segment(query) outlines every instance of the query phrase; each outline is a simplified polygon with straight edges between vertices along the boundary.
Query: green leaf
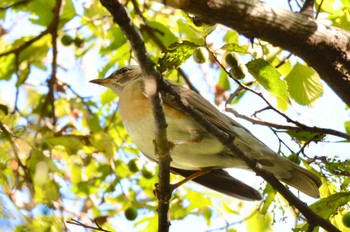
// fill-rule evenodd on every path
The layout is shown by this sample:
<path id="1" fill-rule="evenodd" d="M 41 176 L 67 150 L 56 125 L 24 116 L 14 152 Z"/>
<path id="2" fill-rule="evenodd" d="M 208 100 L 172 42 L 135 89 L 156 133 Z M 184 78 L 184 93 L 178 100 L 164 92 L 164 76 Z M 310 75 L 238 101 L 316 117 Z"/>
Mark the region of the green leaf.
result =
<path id="1" fill-rule="evenodd" d="M 10 80 L 12 75 L 15 71 L 15 55 L 13 54 L 11 54 L 6 56 L 0 57 L 1 68 L 0 69 L 0 80 Z M 14 49 L 13 48 L 12 46 L 7 49 L 8 50 Z"/>
<path id="2" fill-rule="evenodd" d="M 117 96 L 112 90 L 108 89 L 102 94 L 101 93 L 100 100 L 101 104 L 104 105 L 112 103 L 117 97 Z"/>
<path id="3" fill-rule="evenodd" d="M 226 50 L 228 52 L 234 52 L 246 54 L 249 54 L 248 47 L 246 46 L 242 46 L 236 43 L 228 43 L 224 45 L 219 49 Z"/>
<path id="4" fill-rule="evenodd" d="M 239 35 L 236 31 L 232 30 L 228 31 L 227 31 L 224 37 L 224 41 L 227 43 L 233 43 L 237 44 L 239 42 L 238 39 Z"/>
<path id="5" fill-rule="evenodd" d="M 259 213 L 260 212 L 255 210 L 255 213 L 253 210 L 252 214 L 253 213 L 252 217 L 250 217 L 245 221 L 247 226 L 247 231 L 261 232 L 272 231 L 271 225 L 272 221 L 271 216 L 268 214 L 263 215 Z"/>
<path id="6" fill-rule="evenodd" d="M 316 0 L 316 5 L 315 3 L 317 10 L 321 4 L 321 12 L 325 12 L 330 13 L 332 14 L 335 10 L 334 6 L 336 2 L 336 0 L 329 0 L 325 1 L 321 0 Z"/>
<path id="7" fill-rule="evenodd" d="M 30 11 L 35 17 L 31 17 L 30 21 L 38 25 L 45 26 L 49 25 L 53 18 L 53 10 L 55 5 L 55 1 L 30 1 L 26 6 L 25 8 Z"/>
<path id="8" fill-rule="evenodd" d="M 178 67 L 190 57 L 198 46 L 198 45 L 188 41 L 184 41 L 180 43 L 178 42 L 177 42 L 170 45 L 168 50 L 164 52 L 164 54 L 158 61 L 158 68 L 161 73 L 175 69 Z"/>
<path id="9" fill-rule="evenodd" d="M 342 7 L 342 8 L 338 10 L 332 15 L 330 15 L 329 19 L 333 20 L 332 25 L 341 28 L 345 30 L 350 31 L 350 14 L 349 7 Z"/>
<path id="10" fill-rule="evenodd" d="M 113 30 L 111 30 L 107 31 L 106 38 L 107 41 L 110 41 L 109 45 L 105 46 L 101 46 L 100 53 L 102 55 L 110 54 L 112 50 L 113 51 L 116 50 L 126 43 L 128 41 L 120 28 L 121 27 L 113 27 Z M 98 34 L 98 32 L 94 33 L 97 34 Z"/>
<path id="11" fill-rule="evenodd" d="M 53 202 L 58 200 L 60 197 L 59 188 L 58 184 L 50 179 L 48 179 L 44 182 L 39 184 L 35 183 L 34 187 L 35 193 L 35 201 L 43 203 L 53 207 Z"/>
<path id="12" fill-rule="evenodd" d="M 45 139 L 45 142 L 50 145 L 52 146 L 56 146 L 56 145 L 60 146 L 64 146 L 64 147 L 68 154 L 72 155 L 77 153 L 77 151 L 83 148 L 83 143 L 79 137 L 78 136 L 70 135 L 64 135 L 66 136 L 54 137 L 49 137 Z"/>
<path id="13" fill-rule="evenodd" d="M 268 62 L 262 59 L 256 59 L 247 63 L 246 66 L 248 70 L 254 77 L 263 87 L 277 98 L 278 103 L 278 107 L 282 109 L 282 110 L 286 110 L 290 102 L 288 94 L 287 85 L 285 81 L 281 79 L 281 75 L 279 71 Z"/>
<path id="14" fill-rule="evenodd" d="M 226 90 L 229 90 L 230 89 L 230 85 L 227 74 L 225 71 L 221 70 L 219 79 L 217 83 L 217 85 L 221 87 Z"/>
<path id="15" fill-rule="evenodd" d="M 190 17 L 186 14 L 186 22 L 196 31 L 205 38 L 206 37 L 214 31 L 216 27 L 216 24 L 208 24 L 203 21 L 203 20 L 196 16 Z"/>
<path id="16" fill-rule="evenodd" d="M 346 121 L 345 123 L 344 121 L 344 125 L 346 133 L 350 135 L 350 121 Z"/>
<path id="17" fill-rule="evenodd" d="M 167 25 L 165 25 L 156 21 L 147 21 L 148 25 L 155 29 L 154 32 L 158 39 L 162 41 L 163 44 L 167 47 L 174 43 L 178 41 L 178 39 L 169 28 L 169 26 Z"/>
<path id="18" fill-rule="evenodd" d="M 288 130 L 287 133 L 288 134 L 295 139 L 296 139 L 300 142 L 307 142 L 311 140 L 314 141 L 320 141 L 324 139 L 326 135 L 324 134 L 315 133 L 307 131 L 302 131 Z"/>
<path id="19" fill-rule="evenodd" d="M 297 63 L 292 70 L 285 79 L 288 85 L 288 88 L 291 98 L 301 105 L 312 105 L 317 99 L 323 95 L 323 85 L 317 73 L 311 68 L 305 65 Z"/>
<path id="20" fill-rule="evenodd" d="M 116 151 L 116 146 L 114 140 L 109 134 L 102 132 L 96 132 L 92 134 L 89 139 L 90 143 L 95 147 L 97 151 L 103 152 L 107 158 L 112 158 L 114 155 Z"/>
<path id="21" fill-rule="evenodd" d="M 321 199 L 310 206 L 310 208 L 320 216 L 326 219 L 328 219 L 331 215 L 336 214 L 338 208 L 350 202 L 350 193 L 348 192 L 343 192 L 341 193 L 337 193 L 330 196 L 326 198 Z"/>
<path id="22" fill-rule="evenodd" d="M 40 163 L 44 163 L 48 169 L 48 171 L 53 172 L 58 171 L 58 169 L 53 161 L 49 158 L 44 155 L 41 150 L 35 149 L 33 149 L 30 153 L 30 157 L 27 161 L 27 165 L 34 174 L 36 169 L 37 169 L 37 165 Z"/>
<path id="23" fill-rule="evenodd" d="M 60 20 L 59 24 L 61 28 L 62 27 L 73 18 L 76 14 L 75 8 L 74 7 L 74 3 L 73 5 L 72 0 L 66 0 L 62 3 L 64 4 L 63 9 L 63 11 L 61 15 L 60 16 Z"/>
<path id="24" fill-rule="evenodd" d="M 187 22 L 186 21 L 185 23 L 183 19 L 179 19 L 177 22 L 178 30 L 179 30 L 179 34 L 183 36 L 182 37 L 183 39 L 194 43 L 200 46 L 205 44 L 205 39 L 196 31 L 190 26 L 189 26 Z"/>
<path id="25" fill-rule="evenodd" d="M 263 206 L 261 210 L 261 214 L 265 215 L 268 211 L 268 209 L 273 202 L 275 198 L 277 192 L 272 187 L 270 184 L 267 184 L 263 192 L 265 194 L 267 194 L 267 197 L 265 198 Z"/>

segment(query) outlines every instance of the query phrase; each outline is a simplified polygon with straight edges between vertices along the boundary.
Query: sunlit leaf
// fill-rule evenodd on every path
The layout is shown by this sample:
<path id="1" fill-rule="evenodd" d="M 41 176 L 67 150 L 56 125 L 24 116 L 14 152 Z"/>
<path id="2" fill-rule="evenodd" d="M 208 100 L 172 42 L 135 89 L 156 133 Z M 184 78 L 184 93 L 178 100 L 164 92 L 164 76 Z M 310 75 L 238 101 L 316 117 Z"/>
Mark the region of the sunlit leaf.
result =
<path id="1" fill-rule="evenodd" d="M 14 72 L 15 72 L 15 55 L 13 54 L 11 54 L 6 56 L 0 57 L 1 68 L 2 67 L 0 70 L 0 80 L 9 80 Z M 8 47 L 10 51 L 13 47 Z"/>
<path id="2" fill-rule="evenodd" d="M 45 139 L 45 142 L 50 145 L 53 146 L 57 146 L 55 145 L 62 146 L 63 146 L 69 154 L 76 154 L 79 149 L 83 149 L 82 148 L 84 144 L 82 138 L 77 136 L 61 136 L 57 137 L 49 137 Z"/>
<path id="3" fill-rule="evenodd" d="M 206 37 L 214 31 L 216 27 L 216 24 L 209 24 L 199 17 L 196 16 L 190 17 L 186 14 L 186 20 L 189 25 L 196 31 L 204 37 Z"/>
<path id="4" fill-rule="evenodd" d="M 178 19 L 180 20 L 177 20 L 178 30 L 179 34 L 183 35 L 184 39 L 191 42 L 196 44 L 199 46 L 201 46 L 205 44 L 205 38 L 196 31 L 186 22 L 182 19 Z"/>
<path id="5" fill-rule="evenodd" d="M 230 43 L 236 44 L 238 43 L 238 39 L 239 35 L 236 31 L 232 30 L 228 30 L 230 31 L 227 31 L 224 37 L 224 41 L 229 44 Z"/>
<path id="6" fill-rule="evenodd" d="M 151 26 L 151 30 L 153 30 L 154 35 L 163 42 L 166 47 L 167 47 L 174 43 L 178 41 L 178 39 L 169 28 L 169 26 L 158 22 L 156 21 L 148 21 L 148 25 Z M 141 27 L 141 31 L 143 31 L 142 29 Z M 144 33 L 148 33 L 147 31 Z"/>
<path id="7" fill-rule="evenodd" d="M 344 192 L 342 193 L 337 193 L 328 197 L 319 200 L 311 205 L 310 206 L 311 209 L 319 215 L 324 218 L 327 219 L 333 214 L 335 214 L 337 209 L 342 206 L 350 202 L 350 193 L 348 192 Z"/>
<path id="8" fill-rule="evenodd" d="M 247 63 L 246 66 L 248 70 L 261 85 L 268 91 L 272 94 L 277 97 L 279 109 L 280 108 L 284 110 L 287 109 L 288 105 L 290 102 L 288 92 L 287 85 L 285 81 L 281 79 L 281 75 L 278 70 L 265 60 L 261 59 L 256 59 Z"/>
<path id="9" fill-rule="evenodd" d="M 109 134 L 102 132 L 95 132 L 90 136 L 89 140 L 92 145 L 96 150 L 105 154 L 107 156 L 105 157 L 111 158 L 113 157 L 116 151 L 116 146 L 113 139 Z"/>
<path id="10" fill-rule="evenodd" d="M 234 52 L 241 53 L 245 54 L 244 53 L 248 54 L 249 53 L 248 51 L 248 47 L 246 46 L 242 46 L 236 43 L 228 43 L 224 45 L 220 48 L 223 50 L 226 50 L 228 52 Z"/>
<path id="11" fill-rule="evenodd" d="M 292 137 L 297 140 L 301 142 L 307 142 L 311 140 L 314 141 L 319 141 L 323 140 L 326 135 L 324 134 L 315 133 L 307 131 L 300 131 L 288 130 L 287 133 Z"/>
<path id="12" fill-rule="evenodd" d="M 220 73 L 220 76 L 218 81 L 217 84 L 219 86 L 226 90 L 229 90 L 230 89 L 230 85 L 227 74 L 226 72 L 222 70 Z"/>
<path id="13" fill-rule="evenodd" d="M 344 121 L 344 125 L 345 127 L 346 133 L 350 135 L 350 121 L 346 121 L 345 123 Z"/>
<path id="14" fill-rule="evenodd" d="M 64 4 L 63 11 L 60 17 L 60 25 L 61 27 L 65 25 L 68 22 L 76 15 L 75 8 L 72 2 L 72 0 L 65 0 L 63 4 Z"/>
<path id="15" fill-rule="evenodd" d="M 30 20 L 32 22 L 35 24 L 43 26 L 47 26 L 53 19 L 54 13 L 53 15 L 55 5 L 55 1 L 45 2 L 47 1 L 30 1 L 28 4 L 24 5 L 24 8 L 29 11 L 33 14 Z"/>
<path id="16" fill-rule="evenodd" d="M 197 45 L 191 42 L 187 41 L 183 41 L 180 43 L 177 42 L 170 45 L 168 50 L 164 52 L 163 56 L 158 60 L 158 68 L 161 73 L 174 69 L 178 67 L 192 55 L 196 47 L 198 47 Z"/>
<path id="17" fill-rule="evenodd" d="M 269 212 L 268 211 L 269 208 L 273 202 L 275 198 L 277 192 L 272 187 L 270 184 L 266 185 L 266 186 L 264 190 L 264 194 L 267 194 L 267 197 L 265 198 L 263 206 L 260 212 L 261 212 L 262 215 L 264 215 Z"/>
<path id="18" fill-rule="evenodd" d="M 245 221 L 247 227 L 247 231 L 261 232 L 272 231 L 271 224 L 272 220 L 270 215 L 268 214 L 263 215 L 258 212 L 260 211 L 254 211 L 250 213 L 254 214 Z"/>
<path id="19" fill-rule="evenodd" d="M 302 105 L 312 105 L 317 99 L 323 95 L 323 85 L 317 73 L 313 69 L 307 66 L 297 63 L 292 70 L 285 79 L 288 85 L 288 90 L 290 95 L 293 100 Z"/>
<path id="20" fill-rule="evenodd" d="M 114 101 L 117 97 L 117 95 L 112 91 L 108 89 L 109 90 L 107 90 L 102 94 L 100 98 L 101 100 L 101 104 L 104 105 L 109 104 Z"/>

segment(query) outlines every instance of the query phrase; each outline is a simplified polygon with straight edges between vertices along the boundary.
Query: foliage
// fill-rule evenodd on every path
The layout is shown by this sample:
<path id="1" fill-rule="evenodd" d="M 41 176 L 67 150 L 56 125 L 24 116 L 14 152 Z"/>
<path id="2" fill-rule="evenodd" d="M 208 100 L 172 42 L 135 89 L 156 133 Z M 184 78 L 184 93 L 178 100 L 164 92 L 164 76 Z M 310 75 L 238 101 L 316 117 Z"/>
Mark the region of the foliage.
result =
<path id="1" fill-rule="evenodd" d="M 118 221 L 132 220 L 129 227 L 139 231 L 155 231 L 157 226 L 156 215 L 156 198 L 153 193 L 154 185 L 157 181 L 156 165 L 142 158 L 125 131 L 118 113 L 117 97 L 109 89 L 99 94 L 95 86 L 90 86 L 87 80 L 105 76 L 116 68 L 135 62 L 126 38 L 107 12 L 98 1 L 85 1 L 59 0 L 53 1 L 20 0 L 16 1 L 0 1 L 0 174 L 0 225 L 7 225 L 3 230 L 26 231 L 63 231 L 73 225 L 65 223 L 71 219 L 82 221 L 86 225 L 119 231 Z M 197 87 L 215 89 L 214 95 L 218 106 L 230 99 L 229 103 L 244 105 L 256 114 L 264 110 L 260 108 L 251 108 L 250 99 L 260 99 L 260 92 L 273 103 L 267 108 L 290 113 L 295 107 L 313 107 L 322 96 L 325 89 L 317 73 L 296 56 L 286 60 L 287 52 L 257 39 L 253 43 L 233 30 L 217 25 L 210 24 L 152 1 L 124 1 L 127 9 L 144 37 L 148 51 L 165 77 L 180 82 L 193 83 Z M 250 231 L 271 231 L 271 222 L 277 222 L 276 215 L 288 213 L 283 199 L 268 185 L 263 189 L 264 201 L 259 205 L 250 205 L 190 184 L 176 191 L 172 197 L 170 216 L 173 221 L 186 219 L 191 215 L 204 220 L 206 226 L 218 227 L 212 223 L 224 215 L 225 221 L 220 221 L 233 231 L 242 224 Z M 342 212 L 348 208 L 349 196 L 343 192 L 349 191 L 349 161 L 319 150 L 317 156 L 307 149 L 310 143 L 327 141 L 329 131 L 313 131 L 296 123 L 298 130 L 284 130 L 277 124 L 271 128 L 277 136 L 281 155 L 295 153 L 301 157 L 305 166 L 324 178 L 321 194 L 324 198 L 310 206 L 326 218 L 341 218 Z M 325 1 L 320 9 L 332 25 L 349 31 L 349 1 L 340 1 L 340 8 L 334 8 L 334 1 Z M 252 74 L 240 81 L 229 75 L 229 65 L 225 63 L 225 55 L 233 51 L 238 55 L 239 61 Z M 195 50 L 199 47 L 208 51 L 210 55 L 203 65 L 194 64 L 190 58 Z M 350 120 L 342 122 L 343 130 L 349 135 Z M 305 222 L 298 216 L 298 228 L 304 229 Z M 205 80 L 191 77 L 207 74 Z M 178 181 L 178 177 L 172 175 L 172 182 Z M 246 212 L 253 212 L 246 220 Z M 281 112 L 279 119 L 286 119 Z"/>

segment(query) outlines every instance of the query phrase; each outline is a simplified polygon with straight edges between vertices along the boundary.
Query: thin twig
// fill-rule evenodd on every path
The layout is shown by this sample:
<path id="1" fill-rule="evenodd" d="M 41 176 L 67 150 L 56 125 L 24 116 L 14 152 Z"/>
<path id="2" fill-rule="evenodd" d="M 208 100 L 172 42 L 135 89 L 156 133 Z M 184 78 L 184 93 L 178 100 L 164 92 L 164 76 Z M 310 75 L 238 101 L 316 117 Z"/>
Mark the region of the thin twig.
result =
<path id="1" fill-rule="evenodd" d="M 314 133 L 317 133 L 321 135 L 327 134 L 343 138 L 350 141 L 350 135 L 347 134 L 339 131 L 327 128 L 312 127 L 302 124 L 298 126 L 294 126 L 282 125 L 255 119 L 252 118 L 241 114 L 236 111 L 231 107 L 227 104 L 224 111 L 229 112 L 238 117 L 248 121 L 254 124 L 262 125 L 275 128 L 278 129 L 282 129 L 295 131 L 297 132 L 302 131 L 306 131 Z"/>
<path id="2" fill-rule="evenodd" d="M 18 47 L 3 53 L 0 53 L 0 57 L 9 55 L 10 54 L 18 54 L 26 48 L 30 46 L 32 44 L 40 39 L 44 36 L 50 33 L 50 27 L 47 28 L 47 29 L 43 31 L 38 35 L 27 41 L 20 46 Z"/>
<path id="3" fill-rule="evenodd" d="M 321 8 L 323 4 L 324 0 L 321 0 L 321 1 L 317 9 L 315 17 L 317 19 L 319 14 L 321 10 Z"/>
<path id="4" fill-rule="evenodd" d="M 305 0 L 305 1 L 300 11 L 300 13 L 306 15 L 307 17 L 314 18 L 314 12 L 313 7 L 314 9 L 315 0 Z"/>
<path id="5" fill-rule="evenodd" d="M 101 226 L 97 224 L 96 220 L 94 221 L 97 227 L 90 226 L 82 223 L 77 220 L 73 219 L 70 219 L 70 221 L 66 221 L 66 223 L 67 223 L 80 226 L 85 228 L 92 229 L 105 232 L 111 232 L 111 231 L 103 229 Z"/>

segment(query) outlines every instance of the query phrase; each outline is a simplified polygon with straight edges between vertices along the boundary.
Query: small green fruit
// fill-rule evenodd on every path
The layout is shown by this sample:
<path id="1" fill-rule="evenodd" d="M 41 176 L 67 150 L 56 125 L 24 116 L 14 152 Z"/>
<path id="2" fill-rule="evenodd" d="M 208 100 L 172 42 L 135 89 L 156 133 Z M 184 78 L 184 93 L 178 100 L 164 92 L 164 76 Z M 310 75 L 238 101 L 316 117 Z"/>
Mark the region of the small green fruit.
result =
<path id="1" fill-rule="evenodd" d="M 83 46 L 84 42 L 84 39 L 79 35 L 78 34 L 74 40 L 74 42 L 75 46 L 79 48 Z"/>
<path id="2" fill-rule="evenodd" d="M 136 219 L 138 215 L 137 208 L 133 207 L 130 207 L 126 209 L 124 213 L 126 218 L 131 221 L 135 220 Z"/>
<path id="3" fill-rule="evenodd" d="M 239 66 L 232 66 L 230 72 L 231 76 L 232 76 L 237 79 L 243 79 L 245 76 L 245 74 L 243 70 L 243 66 L 241 65 L 237 65 Z"/>
<path id="4" fill-rule="evenodd" d="M 239 63 L 238 60 L 238 55 L 236 53 L 232 52 L 231 52 L 227 54 L 226 53 L 225 60 L 226 64 L 231 67 L 234 68 L 232 67 L 237 67 Z"/>
<path id="5" fill-rule="evenodd" d="M 61 38 L 61 42 L 64 46 L 68 46 L 72 44 L 74 40 L 71 36 L 67 35 L 65 35 Z"/>
<path id="6" fill-rule="evenodd" d="M 130 171 L 135 173 L 136 171 L 137 173 L 140 169 L 140 165 L 138 160 L 137 159 L 133 159 L 129 161 L 128 164 L 127 164 Z"/>
<path id="7" fill-rule="evenodd" d="M 193 57 L 193 58 L 196 63 L 201 64 L 205 62 L 209 58 L 209 54 L 207 50 L 203 47 L 198 47 L 194 50 Z"/>
<path id="8" fill-rule="evenodd" d="M 348 212 L 344 214 L 342 218 L 342 222 L 346 228 L 347 227 L 350 228 L 350 212 Z"/>
<path id="9" fill-rule="evenodd" d="M 301 164 L 301 160 L 297 154 L 293 153 L 292 154 L 288 156 L 288 159 L 293 162 L 299 165 Z"/>
<path id="10" fill-rule="evenodd" d="M 143 167 L 141 172 L 143 177 L 147 179 L 149 179 L 153 178 L 154 174 L 144 166 L 145 167 Z"/>

